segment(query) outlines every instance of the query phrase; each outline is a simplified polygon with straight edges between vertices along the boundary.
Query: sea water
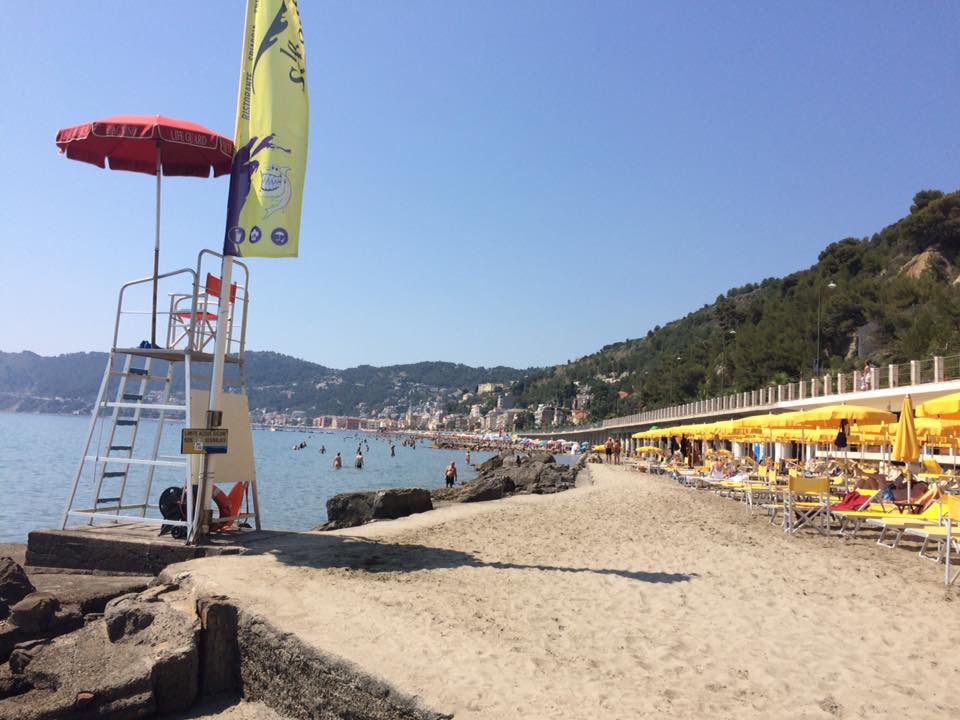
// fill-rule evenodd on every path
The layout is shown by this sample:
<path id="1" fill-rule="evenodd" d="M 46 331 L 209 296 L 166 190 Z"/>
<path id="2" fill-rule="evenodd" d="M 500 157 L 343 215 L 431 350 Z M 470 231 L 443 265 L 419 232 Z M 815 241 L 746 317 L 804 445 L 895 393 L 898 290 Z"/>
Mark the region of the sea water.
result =
<path id="1" fill-rule="evenodd" d="M 436 488 L 442 486 L 445 467 L 455 460 L 460 481 L 475 478 L 475 471 L 466 465 L 464 451 L 434 449 L 419 440 L 415 449 L 401 444 L 401 438 L 356 431 L 252 431 L 263 527 L 303 532 L 327 521 L 325 505 L 328 498 L 342 492 L 400 487 Z M 89 417 L 0 413 L 0 542 L 24 542 L 31 529 L 59 527 L 88 432 Z M 173 456 L 179 454 L 179 428 L 169 425 L 161 439 L 160 454 Z M 155 481 L 150 500 L 150 515 L 157 516 L 156 501 L 164 488 L 179 482 L 169 475 Z M 363 469 L 354 468 L 357 445 L 361 445 L 365 461 Z M 472 452 L 471 463 L 479 464 L 491 456 L 489 452 Z M 343 468 L 335 471 L 332 463 L 337 452 L 341 452 Z M 93 488 L 81 487 L 83 497 L 92 497 Z M 292 449 L 301 442 L 308 443 L 303 450 Z M 395 457 L 390 455 L 390 445 L 395 445 Z M 319 453 L 321 446 L 325 446 L 326 454 Z"/>

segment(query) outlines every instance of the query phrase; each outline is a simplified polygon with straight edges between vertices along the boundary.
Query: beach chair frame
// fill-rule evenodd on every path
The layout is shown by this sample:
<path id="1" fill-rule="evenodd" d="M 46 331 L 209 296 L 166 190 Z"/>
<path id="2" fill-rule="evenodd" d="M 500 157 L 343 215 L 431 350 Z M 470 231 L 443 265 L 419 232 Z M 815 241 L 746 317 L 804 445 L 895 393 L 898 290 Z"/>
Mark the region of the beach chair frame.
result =
<path id="1" fill-rule="evenodd" d="M 787 490 L 784 495 L 784 518 L 785 530 L 793 535 L 809 524 L 820 533 L 826 535 L 829 530 L 830 506 L 830 478 L 825 476 L 807 477 L 799 475 L 789 475 Z M 801 504 L 800 497 L 817 497 L 817 501 L 810 504 L 805 503 Z"/>

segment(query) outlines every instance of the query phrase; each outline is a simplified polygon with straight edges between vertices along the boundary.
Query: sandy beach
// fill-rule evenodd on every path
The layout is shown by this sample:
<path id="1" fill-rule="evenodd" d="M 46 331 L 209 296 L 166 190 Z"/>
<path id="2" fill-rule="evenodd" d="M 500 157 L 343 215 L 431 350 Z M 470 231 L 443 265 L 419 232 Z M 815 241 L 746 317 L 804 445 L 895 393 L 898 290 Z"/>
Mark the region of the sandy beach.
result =
<path id="1" fill-rule="evenodd" d="M 955 689 L 960 678 L 954 643 L 959 636 L 958 590 L 944 591 L 941 570 L 908 551 L 878 548 L 870 536 L 852 541 L 811 535 L 789 537 L 759 515 L 747 516 L 742 505 L 627 468 L 587 465 L 592 485 L 551 496 L 530 496 L 445 508 L 418 516 L 333 533 L 282 536 L 261 552 L 241 557 L 208 558 L 176 566 L 199 590 L 227 594 L 310 644 L 350 660 L 436 710 L 464 718 L 614 718 L 663 717 L 738 718 L 917 717 L 957 713 Z"/>

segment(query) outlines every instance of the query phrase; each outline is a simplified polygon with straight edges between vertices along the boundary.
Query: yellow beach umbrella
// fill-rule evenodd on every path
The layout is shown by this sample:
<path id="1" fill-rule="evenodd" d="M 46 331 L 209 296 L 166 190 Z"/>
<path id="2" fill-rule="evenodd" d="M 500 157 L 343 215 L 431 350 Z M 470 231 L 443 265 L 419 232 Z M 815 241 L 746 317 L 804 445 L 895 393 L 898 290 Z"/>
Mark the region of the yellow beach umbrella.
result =
<path id="1" fill-rule="evenodd" d="M 893 413 L 866 406 L 842 404 L 837 404 L 790 413 L 773 417 L 781 419 L 779 423 L 772 425 L 783 427 L 824 427 L 842 420 L 846 420 L 850 423 L 875 424 L 885 422 L 894 422 L 896 419 Z"/>
<path id="2" fill-rule="evenodd" d="M 912 402 L 908 394 L 904 399 L 891 455 L 892 459 L 908 463 L 914 463 L 920 458 L 920 446 L 914 421 Z"/>
<path id="3" fill-rule="evenodd" d="M 659 447 L 651 446 L 641 446 L 634 451 L 638 454 L 654 453 L 663 455 L 663 451 Z"/>
<path id="4" fill-rule="evenodd" d="M 960 393 L 952 393 L 926 402 L 916 407 L 916 418 L 922 418 L 953 419 L 960 419 Z"/>

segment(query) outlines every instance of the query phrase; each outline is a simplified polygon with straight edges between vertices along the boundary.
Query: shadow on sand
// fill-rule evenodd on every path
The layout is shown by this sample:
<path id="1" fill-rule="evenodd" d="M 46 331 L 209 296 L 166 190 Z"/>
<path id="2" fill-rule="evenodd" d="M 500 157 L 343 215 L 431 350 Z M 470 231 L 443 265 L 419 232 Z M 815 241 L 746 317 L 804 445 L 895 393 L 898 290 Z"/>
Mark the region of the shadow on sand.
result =
<path id="1" fill-rule="evenodd" d="M 688 582 L 698 574 L 633 571 L 605 568 L 573 567 L 493 561 L 484 561 L 467 552 L 421 545 L 397 544 L 349 536 L 312 533 L 289 533 L 260 531 L 256 538 L 245 543 L 247 554 L 270 554 L 286 565 L 323 569 L 343 569 L 373 573 L 406 572 L 464 567 L 491 568 L 502 570 L 530 570 L 569 573 L 588 573 L 621 577 L 631 580 L 650 583 L 665 583 Z"/>

